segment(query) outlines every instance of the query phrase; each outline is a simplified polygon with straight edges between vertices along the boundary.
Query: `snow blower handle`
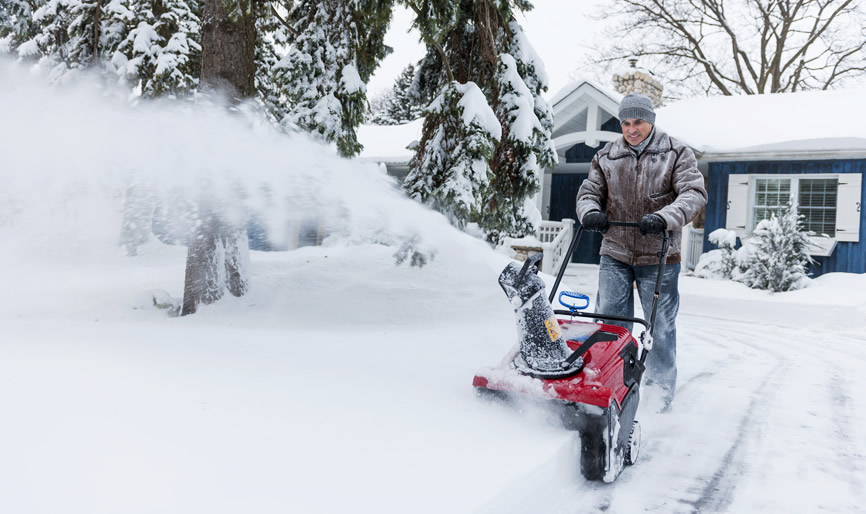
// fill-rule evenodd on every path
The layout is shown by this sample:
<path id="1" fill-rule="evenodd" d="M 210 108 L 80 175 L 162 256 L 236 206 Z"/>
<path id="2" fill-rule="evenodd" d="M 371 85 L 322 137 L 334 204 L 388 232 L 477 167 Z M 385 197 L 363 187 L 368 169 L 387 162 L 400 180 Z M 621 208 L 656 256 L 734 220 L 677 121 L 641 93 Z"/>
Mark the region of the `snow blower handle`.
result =
<path id="1" fill-rule="evenodd" d="M 636 322 L 644 325 L 651 337 L 655 323 L 657 307 L 666 263 L 666 259 L 671 237 L 670 231 L 665 230 L 658 235 L 662 240 L 662 250 L 656 254 L 659 258 L 659 265 L 650 320 L 646 321 L 638 318 L 629 318 L 614 316 L 606 316 L 593 313 L 570 313 L 574 315 L 588 317 L 595 316 L 601 319 L 620 321 Z M 573 253 L 578 244 L 584 227 L 580 225 L 566 253 L 563 257 L 562 263 L 549 297 L 549 302 L 552 304 L 562 278 Z M 637 222 L 619 221 L 609 221 L 610 226 L 630 227 L 637 228 L 641 225 Z"/>

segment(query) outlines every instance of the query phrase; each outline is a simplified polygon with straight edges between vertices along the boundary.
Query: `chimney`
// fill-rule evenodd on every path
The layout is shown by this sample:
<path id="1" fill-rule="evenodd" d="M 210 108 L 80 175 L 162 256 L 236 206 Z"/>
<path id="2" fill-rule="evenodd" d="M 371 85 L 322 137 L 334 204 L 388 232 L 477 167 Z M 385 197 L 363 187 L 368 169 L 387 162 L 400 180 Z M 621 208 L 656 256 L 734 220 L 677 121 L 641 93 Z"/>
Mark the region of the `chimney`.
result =
<path id="1" fill-rule="evenodd" d="M 659 108 L 663 103 L 663 85 L 648 71 L 637 66 L 638 58 L 630 58 L 628 60 L 630 67 L 616 71 L 613 75 L 613 82 L 615 90 L 621 94 L 625 95 L 631 93 L 636 93 L 648 96 L 652 101 L 654 106 Z"/>

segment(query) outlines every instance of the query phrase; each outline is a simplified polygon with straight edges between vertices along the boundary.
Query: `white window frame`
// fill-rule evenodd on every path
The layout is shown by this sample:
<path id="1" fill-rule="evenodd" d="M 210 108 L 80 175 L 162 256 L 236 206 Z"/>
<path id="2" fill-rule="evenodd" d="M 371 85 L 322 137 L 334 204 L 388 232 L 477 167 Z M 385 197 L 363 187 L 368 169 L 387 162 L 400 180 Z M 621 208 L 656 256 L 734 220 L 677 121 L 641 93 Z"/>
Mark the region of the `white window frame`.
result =
<path id="1" fill-rule="evenodd" d="M 833 253 L 837 242 L 859 242 L 859 209 L 860 211 L 862 174 L 848 174 L 827 173 L 823 174 L 729 174 L 726 228 L 735 231 L 741 239 L 751 236 L 754 219 L 755 196 L 757 179 L 791 179 L 791 197 L 795 206 L 797 205 L 800 179 L 836 179 L 838 184 L 837 197 L 835 236 L 831 238 L 816 236 L 811 238 L 817 249 L 811 253 L 816 256 L 828 256 Z"/>

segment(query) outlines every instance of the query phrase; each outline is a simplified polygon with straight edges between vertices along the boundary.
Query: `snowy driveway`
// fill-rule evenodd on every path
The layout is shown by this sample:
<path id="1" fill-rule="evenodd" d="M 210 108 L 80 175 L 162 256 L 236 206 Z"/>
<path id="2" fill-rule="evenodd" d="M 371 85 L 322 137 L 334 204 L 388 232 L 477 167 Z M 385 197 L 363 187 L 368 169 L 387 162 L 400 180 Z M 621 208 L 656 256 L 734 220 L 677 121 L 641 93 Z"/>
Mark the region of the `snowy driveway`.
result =
<path id="1" fill-rule="evenodd" d="M 856 291 L 866 290 L 863 276 L 824 277 L 807 290 L 772 296 L 729 283 L 684 278 L 679 351 L 680 383 L 673 413 L 654 414 L 652 390 L 646 393 L 639 413 L 644 441 L 640 460 L 611 485 L 585 482 L 578 470 L 578 450 L 574 435 L 550 423 L 548 414 L 530 409 L 521 412 L 477 399 L 470 385 L 475 369 L 497 363 L 514 339 L 513 318 L 495 279 L 503 261 L 442 256 L 422 270 L 392 267 L 389 249 L 355 247 L 256 256 L 257 282 L 248 298 L 227 301 L 192 318 L 170 319 L 144 305 L 128 307 L 149 282 L 179 283 L 176 256 L 150 264 L 113 261 L 88 274 L 90 280 L 63 280 L 64 271 L 39 270 L 43 284 L 6 276 L 21 294 L 0 301 L 3 338 L 0 342 L 0 511 L 14 513 L 334 513 L 339 512 L 412 513 L 861 512 L 866 502 L 866 307 Z"/>

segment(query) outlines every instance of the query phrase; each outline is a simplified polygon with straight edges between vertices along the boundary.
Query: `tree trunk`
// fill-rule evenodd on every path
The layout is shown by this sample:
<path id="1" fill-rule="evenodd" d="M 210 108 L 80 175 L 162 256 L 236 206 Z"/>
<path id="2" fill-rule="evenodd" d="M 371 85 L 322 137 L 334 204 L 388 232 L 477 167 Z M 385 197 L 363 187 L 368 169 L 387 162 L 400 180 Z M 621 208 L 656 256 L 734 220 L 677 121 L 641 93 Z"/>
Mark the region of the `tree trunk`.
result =
<path id="1" fill-rule="evenodd" d="M 248 287 L 248 243 L 245 225 L 234 226 L 220 216 L 219 208 L 210 204 L 206 198 L 199 205 L 199 217 L 193 238 L 188 248 L 182 316 L 196 312 L 198 305 L 214 303 L 221 298 L 227 289 L 234 296 L 244 295 Z M 255 19 L 250 0 L 238 0 L 230 2 L 223 0 L 204 0 L 202 16 L 202 56 L 201 81 L 204 88 L 214 89 L 226 94 L 235 102 L 254 95 L 255 53 L 255 42 L 256 38 Z M 227 2 L 231 11 L 226 10 Z"/>
<path id="2" fill-rule="evenodd" d="M 234 0 L 230 2 L 223 0 L 204 0 L 202 15 L 202 56 L 201 81 L 203 86 L 217 89 L 237 99 L 254 96 L 255 56 L 256 29 L 254 12 L 250 0 Z M 230 4 L 231 12 L 227 12 L 225 3 Z"/>

